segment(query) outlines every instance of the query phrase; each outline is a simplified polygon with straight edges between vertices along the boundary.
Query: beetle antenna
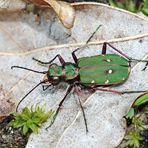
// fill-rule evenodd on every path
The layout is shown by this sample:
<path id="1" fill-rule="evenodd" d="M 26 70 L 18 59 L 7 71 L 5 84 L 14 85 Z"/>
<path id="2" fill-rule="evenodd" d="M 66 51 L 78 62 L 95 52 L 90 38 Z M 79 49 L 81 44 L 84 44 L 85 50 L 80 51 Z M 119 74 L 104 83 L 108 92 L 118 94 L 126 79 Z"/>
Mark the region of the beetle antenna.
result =
<path id="1" fill-rule="evenodd" d="M 92 38 L 102 25 L 99 25 L 96 29 L 88 39 L 86 42 L 87 45 L 88 43 Z"/>
<path id="2" fill-rule="evenodd" d="M 80 106 L 80 107 L 82 111 L 83 116 L 86 129 L 86 133 L 88 133 L 88 129 L 86 116 L 85 115 L 84 109 L 80 100 L 80 99 L 78 95 L 78 99 Z"/>
<path id="3" fill-rule="evenodd" d="M 42 72 L 31 69 L 25 67 L 17 66 L 12 66 L 11 69 L 16 68 L 24 69 L 29 71 L 36 72 L 34 73 L 46 74 L 47 72 L 48 71 L 44 71 Z"/>
<path id="4" fill-rule="evenodd" d="M 47 82 L 47 79 L 46 81 L 42 81 L 35 86 L 22 98 L 17 105 L 16 110 L 16 112 L 18 112 L 18 108 L 20 104 L 30 93 L 40 85 Z"/>
<path id="5" fill-rule="evenodd" d="M 145 67 L 141 70 L 144 71 L 145 71 L 148 66 L 148 61 L 145 65 Z"/>

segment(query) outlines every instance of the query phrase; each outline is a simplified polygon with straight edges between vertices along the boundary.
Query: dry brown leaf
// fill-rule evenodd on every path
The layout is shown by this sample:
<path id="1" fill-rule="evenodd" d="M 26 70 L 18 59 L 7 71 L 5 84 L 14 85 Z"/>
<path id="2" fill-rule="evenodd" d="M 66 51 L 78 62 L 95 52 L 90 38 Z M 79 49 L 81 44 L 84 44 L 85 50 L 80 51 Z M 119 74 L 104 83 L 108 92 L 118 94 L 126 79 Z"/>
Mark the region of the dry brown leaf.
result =
<path id="1" fill-rule="evenodd" d="M 16 105 L 21 98 L 38 83 L 42 80 L 43 76 L 38 74 L 21 70 L 11 70 L 11 65 L 17 65 L 39 70 L 47 70 L 46 67 L 37 64 L 31 59 L 34 57 L 44 61 L 48 61 L 58 54 L 61 54 L 66 61 L 72 62 L 71 52 L 78 47 L 82 46 L 90 36 L 95 29 L 101 24 L 102 26 L 91 40 L 90 44 L 84 49 L 77 53 L 77 57 L 82 57 L 100 54 L 101 53 L 102 43 L 105 41 L 109 42 L 126 54 L 131 57 L 142 59 L 147 57 L 148 29 L 148 21 L 138 16 L 125 11 L 94 3 L 89 4 L 80 3 L 82 4 L 73 4 L 76 11 L 76 20 L 69 36 L 67 36 L 65 29 L 57 19 L 52 10 L 43 11 L 42 23 L 38 25 L 34 22 L 33 15 L 23 14 L 17 13 L 19 14 L 7 15 L 9 14 L 0 15 L 0 27 L 0 79 L 0 83 L 9 94 L 14 97 Z M 80 108 L 76 101 L 76 97 L 73 94 L 69 95 L 62 108 L 53 126 L 47 130 L 44 129 L 49 125 L 50 121 L 36 134 L 31 135 L 26 148 L 34 148 L 39 147 L 50 148 L 60 148 L 79 147 L 81 146 L 87 148 L 93 147 L 114 148 L 121 142 L 125 132 L 123 119 L 122 118 L 125 112 L 133 101 L 139 94 L 125 95 L 116 95 L 111 93 L 101 92 L 97 92 L 89 98 L 86 96 L 84 90 L 80 93 L 83 94 L 80 98 L 84 106 L 89 130 L 89 132 L 86 136 L 84 122 Z M 65 93 L 67 84 L 62 84 L 52 89 L 43 92 L 41 87 L 39 87 L 28 96 L 19 106 L 19 111 L 26 106 L 34 105 L 38 103 L 47 105 L 47 110 L 51 109 L 55 110 Z M 148 79 L 148 69 L 144 72 L 140 70 L 146 65 L 143 63 L 139 63 L 138 65 L 134 66 L 128 80 L 122 85 L 111 89 L 122 90 L 143 90 L 147 89 Z M 49 30 L 49 24 L 50 26 L 50 36 L 47 30 Z M 46 18 L 50 18 L 47 22 Z M 108 53 L 112 53 L 109 49 Z"/>
<path id="2" fill-rule="evenodd" d="M 0 12 L 3 11 L 18 11 L 24 9 L 25 9 L 26 5 L 26 3 L 22 0 L 0 0 Z"/>
<path id="3" fill-rule="evenodd" d="M 48 7 L 50 5 L 48 3 L 43 0 L 26 0 L 28 1 L 35 4 L 36 5 L 44 7 Z"/>
<path id="4" fill-rule="evenodd" d="M 61 1 L 51 0 L 28 0 L 31 2 L 39 6 L 46 7 L 48 7 L 50 5 L 54 10 L 58 16 L 63 25 L 67 28 L 72 28 L 74 23 L 75 17 L 75 11 L 73 7 L 69 4 L 65 2 Z"/>
<path id="5" fill-rule="evenodd" d="M 7 96 L 2 87 L 1 85 L 0 88 L 0 121 L 7 116 L 11 114 L 10 113 L 14 111 L 15 109 L 15 103 L 10 100 L 13 100 L 9 97 L 11 96 Z"/>
<path id="6" fill-rule="evenodd" d="M 75 11 L 73 7 L 68 4 L 69 3 L 58 1 L 60 2 L 58 2 L 54 0 L 50 1 L 52 0 L 43 0 L 47 2 L 48 2 L 55 11 L 57 14 L 59 18 L 63 24 L 66 28 L 72 28 L 74 23 L 75 17 Z"/>

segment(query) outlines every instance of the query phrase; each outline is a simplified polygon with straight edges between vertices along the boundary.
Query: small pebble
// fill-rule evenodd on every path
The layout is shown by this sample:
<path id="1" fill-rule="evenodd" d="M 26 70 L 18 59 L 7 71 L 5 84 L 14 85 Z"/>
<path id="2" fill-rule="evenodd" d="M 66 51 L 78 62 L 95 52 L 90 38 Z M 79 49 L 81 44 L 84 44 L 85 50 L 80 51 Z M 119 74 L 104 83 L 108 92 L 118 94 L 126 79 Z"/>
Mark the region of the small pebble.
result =
<path id="1" fill-rule="evenodd" d="M 12 128 L 13 127 L 9 127 L 10 132 Z"/>
<path id="2" fill-rule="evenodd" d="M 5 139 L 6 137 L 6 135 L 2 135 L 2 138 Z"/>

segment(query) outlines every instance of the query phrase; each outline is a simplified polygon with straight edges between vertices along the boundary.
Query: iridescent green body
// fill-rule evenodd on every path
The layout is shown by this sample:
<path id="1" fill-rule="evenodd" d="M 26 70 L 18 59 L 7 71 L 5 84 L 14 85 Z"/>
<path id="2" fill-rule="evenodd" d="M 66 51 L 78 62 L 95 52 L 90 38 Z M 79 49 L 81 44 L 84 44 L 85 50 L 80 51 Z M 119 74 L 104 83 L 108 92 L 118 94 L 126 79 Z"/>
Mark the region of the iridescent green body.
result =
<path id="1" fill-rule="evenodd" d="M 145 70 L 148 65 L 148 61 L 147 60 L 143 60 L 133 59 L 125 54 L 121 51 L 114 47 L 109 43 L 104 42 L 102 47 L 102 51 L 100 55 L 91 56 L 87 57 L 77 58 L 76 53 L 80 48 L 75 49 L 71 54 L 74 62 L 73 63 L 69 62 L 65 62 L 64 58 L 59 54 L 58 54 L 49 61 L 48 62 L 44 62 L 34 58 L 33 59 L 41 64 L 45 64 L 49 65 L 49 67 L 47 71 L 40 71 L 20 66 L 13 66 L 10 68 L 19 68 L 27 70 L 44 75 L 43 81 L 42 81 L 32 88 L 19 102 L 17 106 L 16 111 L 17 111 L 19 104 L 35 89 L 40 85 L 42 85 L 44 91 L 49 88 L 49 87 L 58 85 L 61 82 L 65 82 L 69 84 L 69 86 L 63 98 L 60 102 L 58 107 L 55 113 L 53 120 L 51 124 L 52 125 L 63 103 L 72 90 L 73 88 L 77 88 L 76 90 L 77 94 L 79 94 L 78 89 L 77 87 L 87 89 L 93 91 L 97 90 L 111 92 L 119 94 L 128 93 L 132 93 L 135 91 L 124 91 L 122 92 L 106 88 L 103 87 L 106 86 L 112 86 L 124 83 L 125 79 L 126 81 L 131 71 L 131 62 L 133 61 L 142 62 L 140 61 L 147 62 L 147 63 L 144 69 L 142 70 Z M 79 100 L 80 106 L 82 110 L 85 124 L 86 128 L 87 133 L 88 131 L 87 124 L 84 110 L 80 99 Z M 107 54 L 107 45 L 111 47 L 113 51 L 114 51 L 119 54 Z M 143 100 L 143 98 L 134 103 L 139 104 L 144 104 L 145 98 Z M 52 62 L 56 59 L 57 57 L 59 61 L 61 65 L 61 66 L 58 65 Z M 91 38 L 93 35 L 88 39 L 87 44 Z M 135 112 L 135 108 L 133 108 L 134 114 Z M 140 92 L 144 92 L 142 91 L 137 91 Z M 140 106 L 142 105 L 138 105 L 138 107 Z M 104 86 L 101 88 L 99 87 Z M 148 103 L 147 100 L 146 103 Z"/>
<path id="2" fill-rule="evenodd" d="M 75 65 L 75 64 L 68 62 L 70 63 L 65 63 L 64 66 L 59 66 L 56 64 L 51 65 L 48 71 L 49 74 L 52 78 L 52 76 L 54 77 L 58 76 L 56 77 L 61 77 L 66 81 L 74 79 L 78 76 L 78 69 Z"/>
<path id="3" fill-rule="evenodd" d="M 88 57 L 79 58 L 77 66 L 75 64 L 71 63 L 65 63 L 64 66 L 59 66 L 56 64 L 51 65 L 49 69 L 49 75 L 55 77 L 61 77 L 66 81 L 76 79 L 78 76 L 79 78 L 81 83 L 86 84 L 108 85 L 110 85 L 119 84 L 125 81 L 128 77 L 130 72 L 130 68 L 128 60 L 116 54 L 108 54 L 102 55 L 104 54 L 100 55 L 99 55 Z"/>
<path id="4" fill-rule="evenodd" d="M 79 68 L 80 81 L 83 83 L 88 84 L 92 83 L 90 84 L 108 85 L 118 84 L 124 81 L 128 78 L 130 72 L 130 68 L 128 60 L 118 55 L 114 54 L 109 54 L 103 55 L 104 54 L 95 56 L 87 57 L 86 57 L 78 59 L 78 65 L 80 69 Z"/>

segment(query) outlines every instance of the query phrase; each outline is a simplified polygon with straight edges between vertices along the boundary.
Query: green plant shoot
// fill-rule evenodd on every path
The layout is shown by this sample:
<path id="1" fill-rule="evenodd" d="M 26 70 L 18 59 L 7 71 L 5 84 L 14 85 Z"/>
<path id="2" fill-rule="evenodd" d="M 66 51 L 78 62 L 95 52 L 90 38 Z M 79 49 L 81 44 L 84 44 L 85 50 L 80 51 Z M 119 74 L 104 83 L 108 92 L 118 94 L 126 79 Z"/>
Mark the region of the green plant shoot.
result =
<path id="1" fill-rule="evenodd" d="M 148 102 L 148 93 L 146 93 L 142 95 L 137 98 L 132 105 L 129 110 L 125 117 L 127 119 L 132 119 L 135 115 L 136 114 L 135 111 L 139 108 L 141 107 L 139 106 L 146 106 L 146 105 Z"/>
<path id="2" fill-rule="evenodd" d="M 144 2 L 142 10 L 143 13 L 148 16 L 148 0 L 144 0 Z"/>
<path id="3" fill-rule="evenodd" d="M 23 109 L 21 113 L 13 113 L 14 119 L 8 124 L 14 128 L 18 128 L 22 130 L 24 135 L 30 132 L 37 133 L 39 128 L 48 118 L 52 117 L 52 116 L 54 112 L 51 110 L 46 113 L 45 112 L 44 107 L 40 107 L 39 105 L 36 105 L 34 109 L 33 106 L 32 106 L 30 110 L 26 107 Z"/>
<path id="4" fill-rule="evenodd" d="M 132 0 L 109 0 L 109 4 L 112 6 L 127 10 L 132 12 L 135 13 L 142 11 L 144 14 L 148 16 L 148 0 L 142 0 L 140 1 L 136 0 L 138 1 Z"/>
<path id="5" fill-rule="evenodd" d="M 139 132 L 137 131 L 133 131 L 129 132 L 129 134 L 127 136 L 126 135 L 124 139 L 126 139 L 126 143 L 125 141 L 122 145 L 122 147 L 130 147 L 128 146 L 135 148 L 139 148 L 140 146 L 140 141 L 143 140 L 143 139 Z"/>

